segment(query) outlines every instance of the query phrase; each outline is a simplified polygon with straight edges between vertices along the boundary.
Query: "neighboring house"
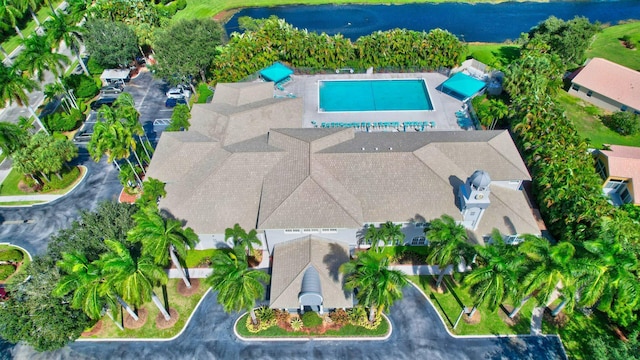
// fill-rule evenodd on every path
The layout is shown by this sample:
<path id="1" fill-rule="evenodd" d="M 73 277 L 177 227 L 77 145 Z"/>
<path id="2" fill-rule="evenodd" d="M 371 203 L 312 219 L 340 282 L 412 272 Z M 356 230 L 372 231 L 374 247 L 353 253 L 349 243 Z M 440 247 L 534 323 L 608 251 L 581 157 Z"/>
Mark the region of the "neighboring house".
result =
<path id="1" fill-rule="evenodd" d="M 640 205 L 640 186 L 633 186 L 640 182 L 640 148 L 627 146 L 611 145 L 608 150 L 597 150 L 595 153 L 596 169 L 598 173 L 604 181 L 603 186 L 603 190 L 613 204 L 617 206 L 628 203 L 632 203 L 636 205 Z"/>
<path id="2" fill-rule="evenodd" d="M 166 182 L 167 197 L 160 200 L 160 208 L 185 221 L 200 237 L 199 249 L 229 246 L 224 237 L 225 229 L 236 223 L 246 229 L 257 229 L 263 245 L 273 258 L 272 307 L 291 309 L 307 306 L 341 307 L 351 299 L 336 292 L 334 284 L 342 281 L 336 270 L 357 246 L 368 224 L 379 224 L 389 221 L 402 225 L 406 244 L 425 244 L 424 228 L 430 220 L 448 213 L 467 227 L 471 241 L 482 244 L 494 227 L 506 236 L 540 232 L 529 203 L 521 188 L 522 182 L 531 179 L 508 131 L 358 132 L 351 128 L 301 128 L 304 102 L 301 98 L 274 98 L 272 83 L 218 84 L 212 103 L 194 105 L 190 130 L 185 132 L 163 132 L 146 175 Z"/>
<path id="3" fill-rule="evenodd" d="M 570 76 L 572 83 L 569 93 L 604 109 L 611 111 L 627 111 L 640 114 L 640 72 L 625 67 L 601 58 L 593 58 L 588 61 L 585 66 Z"/>

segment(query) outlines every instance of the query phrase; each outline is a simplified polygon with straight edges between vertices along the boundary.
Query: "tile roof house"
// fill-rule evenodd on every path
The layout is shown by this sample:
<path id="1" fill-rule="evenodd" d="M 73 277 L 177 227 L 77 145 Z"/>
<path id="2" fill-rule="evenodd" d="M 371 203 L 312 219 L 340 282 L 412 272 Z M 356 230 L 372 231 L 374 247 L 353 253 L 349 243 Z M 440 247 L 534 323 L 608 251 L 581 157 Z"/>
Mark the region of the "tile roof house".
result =
<path id="1" fill-rule="evenodd" d="M 588 60 L 585 66 L 572 76 L 572 86 L 569 91 L 569 93 L 602 108 L 611 111 L 628 111 L 640 113 L 640 72 L 627 68 L 623 66 L 601 58 L 595 58 Z"/>
<path id="2" fill-rule="evenodd" d="M 188 132 L 163 132 L 146 175 L 166 182 L 167 196 L 159 201 L 160 208 L 185 221 L 200 237 L 199 249 L 228 246 L 224 236 L 225 229 L 237 223 L 245 229 L 257 229 L 265 248 L 273 257 L 272 303 L 273 307 L 292 308 L 317 298 L 310 289 L 312 295 L 297 299 L 304 283 L 309 289 L 321 288 L 325 308 L 340 307 L 350 300 L 333 288 L 341 279 L 327 275 L 336 271 L 325 262 L 326 253 L 340 250 L 346 254 L 334 267 L 348 260 L 349 251 L 358 246 L 362 231 L 369 225 L 389 221 L 402 224 L 407 243 L 424 236 L 424 223 L 447 213 L 462 222 L 459 191 L 469 176 L 480 168 L 490 175 L 490 204 L 476 216 L 477 226 L 468 229 L 471 241 L 479 243 L 496 227 L 503 235 L 540 234 L 539 228 L 521 184 L 531 178 L 508 132 L 500 131 L 357 132 L 352 128 L 301 128 L 303 107 L 301 99 L 273 98 L 273 83 L 239 83 L 235 84 L 218 84 L 212 104 L 196 104 L 192 111 L 192 126 Z"/>
<path id="3" fill-rule="evenodd" d="M 603 180 L 603 191 L 614 205 L 621 205 L 627 203 L 632 203 L 636 205 L 640 205 L 640 164 L 640 148 L 627 146 L 611 145 L 608 150 L 599 150 L 595 153 L 596 163 L 596 169 Z"/>

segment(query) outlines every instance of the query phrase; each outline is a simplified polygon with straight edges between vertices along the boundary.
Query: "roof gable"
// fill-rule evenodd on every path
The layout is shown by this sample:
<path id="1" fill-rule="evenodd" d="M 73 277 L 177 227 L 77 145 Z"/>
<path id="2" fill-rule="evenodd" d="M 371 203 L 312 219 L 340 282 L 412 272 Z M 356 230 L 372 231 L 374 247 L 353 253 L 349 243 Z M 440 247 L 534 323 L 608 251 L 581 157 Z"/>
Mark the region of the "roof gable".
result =
<path id="1" fill-rule="evenodd" d="M 640 72 L 627 68 L 623 66 L 601 58 L 594 58 L 589 60 L 582 70 L 573 78 L 573 83 L 577 84 L 625 105 L 640 111 Z"/>

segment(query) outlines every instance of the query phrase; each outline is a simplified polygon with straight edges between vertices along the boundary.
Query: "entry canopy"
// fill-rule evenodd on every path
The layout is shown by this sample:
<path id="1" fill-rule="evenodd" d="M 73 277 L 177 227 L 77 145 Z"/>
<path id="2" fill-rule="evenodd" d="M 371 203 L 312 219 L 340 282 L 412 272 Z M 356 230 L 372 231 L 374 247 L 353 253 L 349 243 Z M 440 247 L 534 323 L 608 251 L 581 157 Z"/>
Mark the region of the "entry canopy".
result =
<path id="1" fill-rule="evenodd" d="M 292 70 L 281 63 L 277 62 L 272 65 L 260 71 L 260 75 L 267 81 L 272 81 L 276 84 L 284 80 L 293 74 L 293 70 Z"/>
<path id="2" fill-rule="evenodd" d="M 483 89 L 486 85 L 485 82 L 474 78 L 468 75 L 461 73 L 457 73 L 447 80 L 441 85 L 442 91 L 461 100 L 465 100 L 473 96 Z"/>

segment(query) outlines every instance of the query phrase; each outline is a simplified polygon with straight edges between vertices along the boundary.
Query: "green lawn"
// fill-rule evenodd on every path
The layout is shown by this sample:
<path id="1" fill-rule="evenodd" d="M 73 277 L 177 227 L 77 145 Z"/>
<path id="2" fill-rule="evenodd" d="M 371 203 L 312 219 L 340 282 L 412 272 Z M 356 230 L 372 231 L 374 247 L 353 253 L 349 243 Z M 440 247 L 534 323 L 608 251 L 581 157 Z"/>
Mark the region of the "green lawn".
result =
<path id="1" fill-rule="evenodd" d="M 623 136 L 605 126 L 600 119 L 600 116 L 604 114 L 603 110 L 561 90 L 556 97 L 556 100 L 565 112 L 566 116 L 573 121 L 579 134 L 589 141 L 590 147 L 601 148 L 603 144 L 613 144 L 618 145 L 637 146 L 640 142 L 640 134 L 629 136 Z"/>
<path id="2" fill-rule="evenodd" d="M 458 335 L 497 335 L 530 334 L 530 322 L 532 310 L 535 304 L 534 301 L 528 301 L 519 313 L 519 322 L 513 326 L 510 326 L 502 320 L 499 313 L 502 312 L 506 318 L 506 314 L 499 308 L 494 311 L 489 310 L 487 307 L 482 306 L 478 308 L 481 316 L 481 321 L 477 324 L 468 324 L 462 318 L 454 331 L 453 325 L 460 313 L 463 306 L 472 307 L 473 305 L 470 294 L 467 288 L 454 285 L 447 276 L 445 280 L 448 289 L 442 294 L 432 291 L 430 284 L 435 284 L 435 277 L 427 276 L 409 276 L 410 280 L 425 292 L 445 322 L 451 332 Z"/>
<path id="3" fill-rule="evenodd" d="M 507 65 L 518 58 L 520 54 L 519 47 L 520 46 L 501 43 L 471 43 L 468 45 L 469 49 L 469 55 L 475 59 L 496 69 L 502 69 Z"/>
<path id="4" fill-rule="evenodd" d="M 0 196 L 29 195 L 45 194 L 56 195 L 61 195 L 67 193 L 81 178 L 81 176 L 86 170 L 85 166 L 80 168 L 74 167 L 69 170 L 65 170 L 61 171 L 62 176 L 62 180 L 58 179 L 55 174 L 51 176 L 51 180 L 60 185 L 61 189 L 48 191 L 44 191 L 36 193 L 28 193 L 21 191 L 18 187 L 19 182 L 22 180 L 23 176 L 14 167 L 5 180 L 0 185 Z"/>
<path id="5" fill-rule="evenodd" d="M 231 249 L 207 249 L 205 250 L 188 250 L 187 255 L 185 261 L 187 268 L 192 268 L 205 265 L 208 265 L 208 262 L 213 255 L 219 252 L 227 253 Z"/>
<path id="6" fill-rule="evenodd" d="M 158 329 L 156 326 L 156 318 L 159 314 L 159 310 L 152 302 L 146 303 L 143 307 L 148 313 L 145 325 L 138 329 L 131 329 L 119 330 L 111 320 L 105 316 L 102 321 L 102 330 L 88 338 L 170 338 L 176 335 L 185 325 L 187 320 L 208 288 L 207 286 L 201 283 L 196 293 L 189 297 L 181 296 L 177 290 L 177 284 L 183 280 L 179 279 L 170 279 L 167 285 L 168 300 L 170 308 L 178 310 L 179 318 L 175 325 L 167 329 Z M 162 299 L 162 290 L 156 287 L 155 292 Z"/>
<path id="7" fill-rule="evenodd" d="M 586 54 L 586 58 L 600 57 L 633 69 L 640 71 L 640 21 L 605 28 L 601 33 L 597 34 L 595 39 Z M 627 49 L 621 44 L 620 40 L 624 35 L 628 35 L 636 46 L 636 50 Z"/>
<path id="8" fill-rule="evenodd" d="M 19 35 L 15 33 L 15 35 L 8 38 L 1 44 L 7 52 L 7 53 L 11 53 L 20 43 L 21 39 Z M 36 24 L 33 20 L 29 12 L 24 16 L 27 16 L 29 20 L 25 29 L 20 29 L 25 38 L 34 32 L 36 28 Z M 48 5 L 44 4 L 36 14 L 41 23 L 50 15 L 51 11 Z M 53 1 L 53 7 L 56 8 L 64 1 L 62 0 Z M 12 26 L 10 31 L 15 31 Z"/>
<path id="9" fill-rule="evenodd" d="M 3 282 L 7 284 L 11 284 L 16 282 L 23 281 L 26 275 L 25 272 L 26 267 L 30 264 L 31 260 L 28 254 L 24 251 L 14 246 L 8 245 L 0 245 L 0 251 L 3 251 L 13 249 L 17 249 L 21 251 L 24 255 L 21 266 L 17 270 L 11 277 Z"/>
<path id="10" fill-rule="evenodd" d="M 26 194 L 19 190 L 18 185 L 20 181 L 23 177 L 15 168 L 13 168 L 5 179 L 0 185 L 0 196 L 23 195 Z"/>

